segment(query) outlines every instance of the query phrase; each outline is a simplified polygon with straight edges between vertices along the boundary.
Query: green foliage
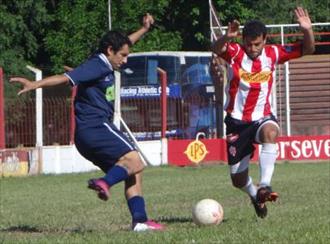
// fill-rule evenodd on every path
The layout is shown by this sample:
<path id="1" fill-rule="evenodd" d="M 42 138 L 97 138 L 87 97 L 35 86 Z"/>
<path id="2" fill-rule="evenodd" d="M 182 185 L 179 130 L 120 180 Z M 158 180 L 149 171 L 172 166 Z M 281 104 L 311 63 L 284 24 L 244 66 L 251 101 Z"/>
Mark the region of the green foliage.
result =
<path id="1" fill-rule="evenodd" d="M 243 23 L 250 19 L 255 18 L 259 15 L 258 14 L 254 9 L 254 7 L 258 5 L 259 1 L 258 2 L 251 0 L 247 0 L 243 1 L 239 0 L 230 0 L 232 1 L 224 0 L 214 0 L 213 2 L 214 6 L 218 12 L 219 16 L 220 19 L 223 25 L 227 25 L 227 23 L 235 19 L 236 19 L 242 23 Z"/>
<path id="2" fill-rule="evenodd" d="M 108 29 L 107 14 L 107 0 L 100 1 L 88 0 L 81 0 L 77 1 L 60 1 L 54 13 L 53 29 L 49 30 L 45 38 L 45 43 L 46 49 L 50 56 L 50 59 L 54 66 L 53 72 L 63 72 L 63 65 L 76 66 L 80 64 L 83 60 L 87 58 L 92 51 L 96 48 L 98 38 Z"/>
<path id="3" fill-rule="evenodd" d="M 101 172 L 95 172 L 76 174 L 48 175 L 0 179 L 1 192 L 0 203 L 1 208 L 0 229 L 0 243 L 7 243 L 307 243 L 328 243 L 330 238 L 329 226 L 330 222 L 329 216 L 330 204 L 329 163 L 316 163 L 312 164 L 277 164 L 272 186 L 281 194 L 278 202 L 267 204 L 269 212 L 267 218 L 261 220 L 255 216 L 254 210 L 247 195 L 231 186 L 227 165 L 187 167 L 149 167 L 144 171 L 143 182 L 144 195 L 149 217 L 164 223 L 167 227 L 165 231 L 154 233 L 134 233 L 129 230 L 131 221 L 125 198 L 123 194 L 123 184 L 121 183 L 111 188 L 111 198 L 105 203 L 100 201 L 94 192 L 87 189 L 86 182 L 89 178 L 101 177 Z M 217 226 L 203 227 L 196 227 L 192 222 L 191 210 L 194 203 L 205 198 L 212 198 L 220 202 L 224 209 L 224 222 Z M 258 169 L 257 165 L 251 165 L 249 170 L 254 180 L 258 179 Z"/>
<path id="4" fill-rule="evenodd" d="M 0 66 L 3 67 L 5 74 L 5 93 L 6 97 L 11 97 L 16 96 L 16 90 L 12 85 L 8 85 L 8 76 L 19 75 L 28 75 L 29 73 L 25 67 L 28 63 L 37 63 L 36 58 L 40 50 L 42 50 L 42 41 L 41 39 L 47 28 L 47 24 L 50 19 L 45 5 L 44 1 L 40 0 L 12 1 L 5 1 L 0 4 L 0 28 L 1 32 L 0 39 Z"/>
<path id="5" fill-rule="evenodd" d="M 124 30 L 128 33 L 132 33 L 142 26 L 142 18 L 145 13 L 150 13 L 154 16 L 155 20 L 155 24 L 157 27 L 152 29 L 146 36 L 132 47 L 132 51 L 134 52 L 153 51 L 157 50 L 162 51 L 171 51 L 180 50 L 182 46 L 182 39 L 179 32 L 175 30 L 170 31 L 163 25 L 164 21 L 163 21 L 166 15 L 167 9 L 170 4 L 170 0 L 164 0 L 160 1 L 154 0 L 139 0 L 135 1 L 113 1 L 114 12 L 112 12 L 113 19 L 113 29 L 119 29 Z M 119 19 L 122 21 L 117 21 Z"/>
<path id="6" fill-rule="evenodd" d="M 298 5 L 308 10 L 309 14 L 311 18 L 312 22 L 329 22 L 330 18 L 328 12 L 330 8 L 330 2 L 327 0 L 314 1 L 306 0 L 293 1 L 287 0 L 282 1 L 272 0 L 260 0 L 255 6 L 255 10 L 258 14 L 258 17 L 267 24 L 281 24 L 296 23 L 294 17 L 294 10 Z"/>
<path id="7" fill-rule="evenodd" d="M 4 68 L 6 76 L 31 74 L 24 67 L 29 63 L 42 69 L 45 75 L 56 72 L 63 72 L 63 65 L 76 66 L 89 56 L 98 44 L 98 39 L 109 29 L 108 0 L 54 0 L 50 1 L 36 0 L 2 0 L 0 6 L 0 65 Z M 147 12 L 152 13 L 156 20 L 156 27 L 132 48 L 133 52 L 161 50 L 171 50 L 175 51 L 190 50 L 204 51 L 209 49 L 209 10 L 208 1 L 182 0 L 112 0 L 111 5 L 111 11 L 112 29 L 119 29 L 127 33 L 137 30 L 141 25 L 142 16 Z M 257 1 L 247 0 L 212 0 L 223 26 L 233 19 L 238 19 L 242 24 L 250 18 L 259 18 L 267 24 L 294 23 L 292 11 L 296 5 L 300 5 L 308 9 L 313 22 L 329 22 L 329 0 L 323 0 L 316 1 L 304 0 L 289 1 L 263 0 Z M 6 96 L 11 92 L 10 88 L 6 87 Z"/>

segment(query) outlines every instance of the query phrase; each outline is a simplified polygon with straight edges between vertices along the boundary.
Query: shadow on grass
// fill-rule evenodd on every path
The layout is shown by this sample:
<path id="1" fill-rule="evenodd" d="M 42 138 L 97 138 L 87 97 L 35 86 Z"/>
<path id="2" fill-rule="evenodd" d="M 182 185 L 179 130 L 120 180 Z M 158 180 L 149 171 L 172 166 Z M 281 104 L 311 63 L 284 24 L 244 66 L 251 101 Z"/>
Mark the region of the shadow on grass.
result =
<path id="1" fill-rule="evenodd" d="M 170 223 L 182 223 L 191 222 L 193 221 L 191 217 L 182 217 L 166 216 L 162 216 L 158 218 L 157 217 L 157 221 L 161 222 Z"/>
<path id="2" fill-rule="evenodd" d="M 4 228 L 0 229 L 0 234 L 1 232 L 16 233 L 84 233 L 93 232 L 93 230 L 90 230 L 82 228 L 62 229 L 47 229 L 39 228 L 34 226 L 24 225 L 20 225 L 16 226 L 12 226 L 7 228 Z"/>
<path id="3" fill-rule="evenodd" d="M 193 221 L 194 220 L 190 217 L 180 217 L 166 216 L 162 216 L 158 218 L 157 217 L 156 221 L 167 223 L 192 223 Z M 222 223 L 224 223 L 228 222 L 228 219 L 224 219 L 223 218 Z"/>
<path id="4" fill-rule="evenodd" d="M 36 227 L 25 225 L 20 225 L 18 226 L 12 226 L 4 229 L 0 229 L 1 232 L 17 232 L 34 233 L 40 233 L 43 231 L 41 230 Z"/>

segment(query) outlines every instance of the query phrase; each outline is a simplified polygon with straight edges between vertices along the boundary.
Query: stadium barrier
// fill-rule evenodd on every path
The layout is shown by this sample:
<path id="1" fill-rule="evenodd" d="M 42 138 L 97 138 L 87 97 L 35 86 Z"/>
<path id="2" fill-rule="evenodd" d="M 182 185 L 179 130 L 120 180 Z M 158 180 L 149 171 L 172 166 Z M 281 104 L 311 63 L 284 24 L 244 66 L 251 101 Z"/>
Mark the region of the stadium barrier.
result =
<path id="1" fill-rule="evenodd" d="M 0 176 L 24 176 L 38 174 L 55 174 L 85 172 L 99 169 L 79 154 L 74 145 L 68 146 L 46 146 L 42 147 L 40 153 L 36 148 L 25 149 L 8 149 L 0 151 Z M 197 138 L 196 140 L 168 140 L 168 165 L 179 166 L 191 166 L 217 164 L 226 164 L 227 160 L 226 155 L 226 145 L 224 139 L 201 139 Z M 315 163 L 324 162 L 330 162 L 330 135 L 324 136 L 302 136 L 280 137 L 278 140 L 278 156 L 277 163 L 287 162 L 298 163 L 311 162 Z M 158 140 L 156 141 L 149 141 L 139 142 L 140 147 L 146 154 L 152 163 L 152 167 L 162 165 L 161 152 L 162 143 Z M 252 159 L 252 163 L 257 163 L 257 157 L 260 151 L 257 145 L 256 150 Z"/>
<path id="2" fill-rule="evenodd" d="M 35 148 L 28 148 L 6 149 L 0 150 L 0 177 L 19 176 L 24 176 L 40 174 L 52 174 L 73 173 L 94 171 L 100 169 L 81 156 L 74 145 L 67 145 L 65 146 L 55 145 L 53 146 L 46 146 Z M 162 164 L 161 157 L 161 148 L 162 146 L 160 141 L 144 141 L 139 143 L 139 145 L 151 162 L 152 166 L 158 166 Z"/>
<path id="3" fill-rule="evenodd" d="M 4 149 L 0 151 L 0 176 L 6 177 L 11 176 L 19 176 L 36 175 L 41 173 L 41 164 L 39 158 L 39 153 L 38 149 L 34 148 L 24 148 L 20 149 Z"/>

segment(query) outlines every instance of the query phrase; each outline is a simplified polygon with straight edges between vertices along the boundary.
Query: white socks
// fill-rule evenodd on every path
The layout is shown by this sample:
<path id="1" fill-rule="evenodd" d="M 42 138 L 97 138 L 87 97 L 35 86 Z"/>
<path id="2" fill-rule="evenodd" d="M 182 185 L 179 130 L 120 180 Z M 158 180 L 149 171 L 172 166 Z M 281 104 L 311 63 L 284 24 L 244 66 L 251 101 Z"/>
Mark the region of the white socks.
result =
<path id="1" fill-rule="evenodd" d="M 274 170 L 274 167 L 277 156 L 277 146 L 276 144 L 268 143 L 263 143 L 259 159 L 260 179 L 259 185 L 262 186 L 270 186 L 271 181 Z"/>
<path id="2" fill-rule="evenodd" d="M 244 187 L 240 188 L 240 189 L 248 194 L 253 198 L 256 199 L 257 189 L 257 187 L 253 184 L 252 179 L 249 175 L 247 183 Z"/>

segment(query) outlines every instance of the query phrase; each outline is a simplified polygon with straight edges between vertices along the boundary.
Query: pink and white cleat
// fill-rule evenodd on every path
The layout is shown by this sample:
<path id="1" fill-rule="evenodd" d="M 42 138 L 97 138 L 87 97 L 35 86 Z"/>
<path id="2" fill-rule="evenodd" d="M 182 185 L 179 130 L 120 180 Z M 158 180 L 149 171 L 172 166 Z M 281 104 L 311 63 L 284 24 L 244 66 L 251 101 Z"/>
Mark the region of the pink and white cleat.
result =
<path id="1" fill-rule="evenodd" d="M 151 231 L 161 231 L 165 230 L 165 226 L 156 222 L 152 220 L 149 220 L 143 223 L 137 223 L 133 224 L 132 229 L 132 230 L 136 232 Z"/>
<path id="2" fill-rule="evenodd" d="M 109 197 L 109 188 L 108 184 L 102 179 L 100 178 L 98 179 L 90 179 L 88 182 L 88 188 L 93 190 L 97 192 L 98 196 L 101 200 L 107 201 Z"/>

